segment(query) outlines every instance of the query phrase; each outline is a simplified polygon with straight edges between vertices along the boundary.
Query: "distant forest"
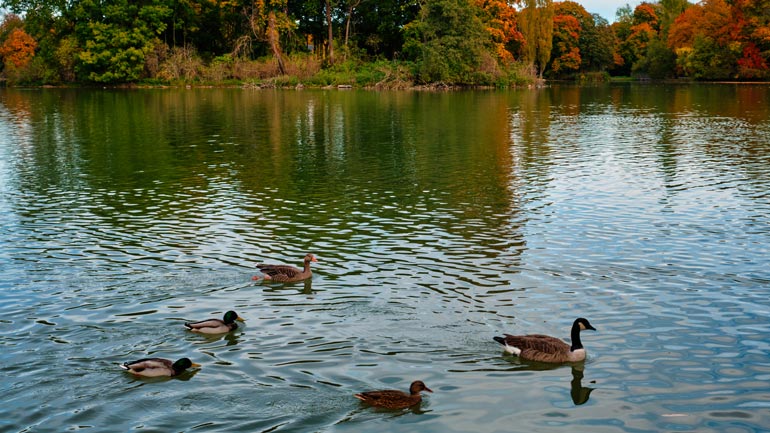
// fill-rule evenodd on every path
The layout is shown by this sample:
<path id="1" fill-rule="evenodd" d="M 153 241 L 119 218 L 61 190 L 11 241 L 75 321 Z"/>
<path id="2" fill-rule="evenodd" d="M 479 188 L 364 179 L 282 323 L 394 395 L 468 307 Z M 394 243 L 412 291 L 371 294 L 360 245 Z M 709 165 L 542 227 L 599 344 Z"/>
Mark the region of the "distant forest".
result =
<path id="1" fill-rule="evenodd" d="M 186 84 L 323 85 L 344 84 L 396 88 L 417 85 L 484 85 L 503 86 L 528 83 L 538 79 L 603 80 L 618 76 L 652 79 L 684 78 L 699 80 L 768 80 L 770 76 L 770 0 L 704 0 L 694 5 L 685 0 L 664 0 L 619 8 L 612 24 L 573 1 L 531 0 L 511 1 L 481 0 L 61 0 L 0 0 L 3 13 L 0 29 L 0 77 L 9 85 L 123 84 L 128 83 Z"/>

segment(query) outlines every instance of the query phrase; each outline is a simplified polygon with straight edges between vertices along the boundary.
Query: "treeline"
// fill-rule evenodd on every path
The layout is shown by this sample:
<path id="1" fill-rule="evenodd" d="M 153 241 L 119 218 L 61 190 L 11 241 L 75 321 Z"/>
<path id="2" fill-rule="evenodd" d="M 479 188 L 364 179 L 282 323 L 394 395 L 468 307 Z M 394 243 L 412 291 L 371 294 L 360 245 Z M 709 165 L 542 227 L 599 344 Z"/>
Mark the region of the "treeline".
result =
<path id="1" fill-rule="evenodd" d="M 663 0 L 619 8 L 613 24 L 572 1 L 522 0 L 515 2 L 494 0 L 99 0 L 0 0 L 6 12 L 0 28 L 0 75 L 12 84 L 118 83 L 146 82 L 221 83 L 231 80 L 288 85 L 300 83 L 401 86 L 436 83 L 482 85 L 506 85 L 541 78 L 578 79 L 605 79 L 611 75 L 658 78 L 727 79 L 769 79 L 770 71 L 770 0 L 705 0 L 695 5 L 683 0 Z"/>

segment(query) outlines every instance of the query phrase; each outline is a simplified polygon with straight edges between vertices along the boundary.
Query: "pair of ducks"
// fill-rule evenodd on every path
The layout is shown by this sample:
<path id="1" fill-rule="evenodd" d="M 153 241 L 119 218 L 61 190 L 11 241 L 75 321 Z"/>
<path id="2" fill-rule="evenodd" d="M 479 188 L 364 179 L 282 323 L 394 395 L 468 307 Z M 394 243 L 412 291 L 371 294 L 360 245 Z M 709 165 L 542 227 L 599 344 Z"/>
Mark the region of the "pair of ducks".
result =
<path id="1" fill-rule="evenodd" d="M 579 362 L 585 360 L 586 353 L 580 338 L 580 331 L 585 330 L 597 330 L 584 318 L 578 318 L 573 323 L 571 330 L 571 346 L 556 337 L 539 334 L 515 335 L 506 334 L 502 337 L 493 337 L 494 340 L 503 345 L 505 351 L 524 360 L 551 363 Z M 354 394 L 355 397 L 370 405 L 391 409 L 404 409 L 420 403 L 422 399 L 421 391 L 434 392 L 419 380 L 411 383 L 408 394 L 399 390 L 386 390 L 370 391 Z M 149 377 L 175 376 L 192 367 L 200 367 L 200 364 L 193 363 L 189 358 L 182 358 L 174 362 L 161 358 L 148 358 L 125 363 L 120 366 L 133 374 Z M 257 267 L 263 272 L 264 278 L 279 282 L 290 282 L 303 280 L 311 276 L 310 263 L 317 261 L 314 255 L 308 254 L 304 260 L 304 271 L 289 265 L 269 265 L 261 264 Z M 210 319 L 197 322 L 185 323 L 186 327 L 193 332 L 212 334 L 229 332 L 237 328 L 236 321 L 244 321 L 235 311 L 227 311 L 222 320 Z"/>

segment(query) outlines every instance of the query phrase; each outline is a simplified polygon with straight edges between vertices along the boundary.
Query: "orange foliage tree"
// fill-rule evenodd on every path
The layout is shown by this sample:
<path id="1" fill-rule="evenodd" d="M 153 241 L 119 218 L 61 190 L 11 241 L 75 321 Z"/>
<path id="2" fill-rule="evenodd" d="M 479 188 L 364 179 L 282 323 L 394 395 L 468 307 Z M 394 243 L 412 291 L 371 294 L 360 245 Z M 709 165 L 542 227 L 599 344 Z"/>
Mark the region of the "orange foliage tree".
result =
<path id="1" fill-rule="evenodd" d="M 580 23 L 574 16 L 568 15 L 555 15 L 553 19 L 554 26 L 551 71 L 557 75 L 562 75 L 579 70 L 581 65 L 581 58 L 579 46 L 580 27 Z"/>
<path id="2" fill-rule="evenodd" d="M 8 36 L 0 47 L 0 53 L 6 65 L 11 64 L 18 69 L 24 68 L 34 56 L 37 46 L 37 42 L 21 28 L 15 28 L 10 32 Z"/>
<path id="3" fill-rule="evenodd" d="M 481 18 L 485 25 L 487 31 L 491 36 L 495 51 L 499 60 L 504 63 L 512 63 L 516 58 L 521 46 L 524 42 L 524 38 L 517 25 L 517 14 L 516 10 L 509 2 L 502 0 L 474 0 L 475 5 L 481 10 Z"/>
<path id="4" fill-rule="evenodd" d="M 731 3 L 724 0 L 705 0 L 685 10 L 674 22 L 669 33 L 667 43 L 677 54 L 677 65 L 680 73 L 697 78 L 711 79 L 726 78 L 766 78 L 770 76 L 770 16 L 764 12 L 770 5 L 767 0 L 759 1 L 737 0 Z M 765 2 L 765 7 L 758 4 Z"/>

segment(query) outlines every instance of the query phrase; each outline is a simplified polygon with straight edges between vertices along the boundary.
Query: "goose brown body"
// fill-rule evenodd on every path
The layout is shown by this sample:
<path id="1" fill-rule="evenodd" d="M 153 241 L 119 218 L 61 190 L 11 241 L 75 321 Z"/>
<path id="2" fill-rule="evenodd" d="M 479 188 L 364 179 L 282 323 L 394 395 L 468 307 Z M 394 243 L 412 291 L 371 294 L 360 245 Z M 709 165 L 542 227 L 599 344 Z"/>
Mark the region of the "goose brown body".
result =
<path id="1" fill-rule="evenodd" d="M 310 268 L 310 263 L 318 261 L 313 254 L 307 254 L 304 259 L 304 266 L 302 270 L 294 266 L 279 264 L 258 264 L 257 267 L 263 274 L 265 280 L 270 280 L 278 282 L 295 282 L 304 280 L 312 276 L 312 272 Z"/>
<path id="2" fill-rule="evenodd" d="M 191 322 L 183 324 L 191 331 L 206 334 L 219 334 L 229 332 L 238 328 L 236 321 L 245 321 L 235 311 L 229 311 L 224 314 L 223 319 L 211 319 L 195 322 Z"/>
<path id="3" fill-rule="evenodd" d="M 505 346 L 506 352 L 516 355 L 525 360 L 552 363 L 577 362 L 585 360 L 586 352 L 580 339 L 580 330 L 596 330 L 585 318 L 578 318 L 573 323 L 571 331 L 571 346 L 560 339 L 551 336 L 539 334 L 517 335 L 504 334 L 504 337 L 494 337 L 495 341 Z"/>
<path id="4" fill-rule="evenodd" d="M 191 367 L 200 367 L 200 364 L 193 363 L 187 358 L 182 358 L 174 362 L 170 360 L 162 358 L 147 358 L 123 363 L 120 367 L 132 374 L 140 376 L 151 377 L 176 376 L 182 373 L 187 369 Z"/>
<path id="5" fill-rule="evenodd" d="M 421 381 L 414 381 L 410 386 L 409 394 L 399 390 L 381 390 L 358 393 L 353 396 L 370 405 L 390 409 L 404 409 L 416 405 L 422 401 L 421 391 L 434 392 Z"/>

